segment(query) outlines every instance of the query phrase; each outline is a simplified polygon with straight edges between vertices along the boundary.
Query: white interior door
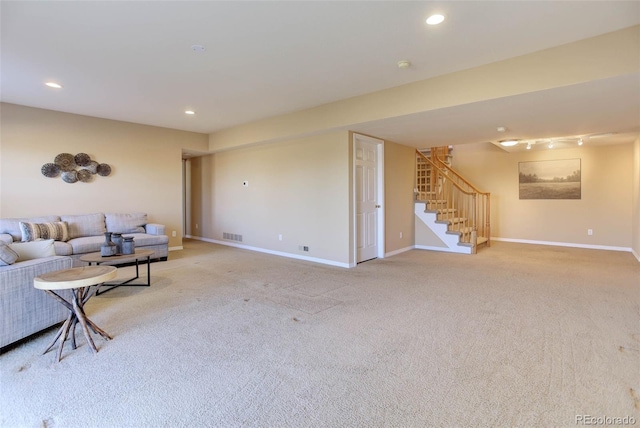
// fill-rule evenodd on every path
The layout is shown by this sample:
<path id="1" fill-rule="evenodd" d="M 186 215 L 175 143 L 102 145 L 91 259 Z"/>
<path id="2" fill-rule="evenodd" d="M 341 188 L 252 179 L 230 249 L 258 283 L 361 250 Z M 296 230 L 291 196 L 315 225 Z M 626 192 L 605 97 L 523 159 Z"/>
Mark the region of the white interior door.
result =
<path id="1" fill-rule="evenodd" d="M 381 207 L 379 193 L 379 144 L 357 137 L 354 139 L 355 183 L 356 223 L 357 263 L 379 257 L 380 242 L 378 233 Z"/>

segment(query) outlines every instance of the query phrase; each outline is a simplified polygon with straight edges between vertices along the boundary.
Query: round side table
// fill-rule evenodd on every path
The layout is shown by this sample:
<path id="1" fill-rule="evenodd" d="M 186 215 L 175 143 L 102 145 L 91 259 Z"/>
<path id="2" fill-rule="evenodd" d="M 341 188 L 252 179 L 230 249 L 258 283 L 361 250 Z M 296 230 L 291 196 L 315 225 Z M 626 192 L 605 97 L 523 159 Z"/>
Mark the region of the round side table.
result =
<path id="1" fill-rule="evenodd" d="M 72 349 L 76 349 L 75 334 L 75 327 L 78 322 L 93 353 L 98 351 L 90 335 L 89 328 L 96 334 L 98 334 L 110 341 L 110 336 L 85 316 L 83 306 L 95 293 L 98 287 L 91 287 L 112 279 L 117 276 L 117 268 L 110 266 L 94 266 L 73 268 L 49 272 L 34 279 L 34 287 L 43 290 L 54 298 L 69 310 L 69 315 L 57 333 L 54 339 L 44 352 L 45 355 L 59 340 L 59 346 L 57 354 L 57 361 L 60 361 L 64 343 L 70 331 Z M 54 291 L 64 289 L 71 289 L 71 299 L 69 302 Z"/>

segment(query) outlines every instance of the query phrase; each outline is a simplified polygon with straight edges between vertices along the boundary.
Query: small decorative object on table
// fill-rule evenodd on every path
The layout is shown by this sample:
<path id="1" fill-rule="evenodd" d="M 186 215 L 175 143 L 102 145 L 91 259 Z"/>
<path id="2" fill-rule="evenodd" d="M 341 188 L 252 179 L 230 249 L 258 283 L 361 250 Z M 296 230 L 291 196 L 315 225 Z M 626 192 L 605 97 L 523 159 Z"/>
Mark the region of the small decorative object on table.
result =
<path id="1" fill-rule="evenodd" d="M 135 247 L 134 238 L 132 237 L 124 237 L 124 241 L 122 245 L 122 254 L 128 255 L 133 254 L 135 254 Z"/>
<path id="2" fill-rule="evenodd" d="M 123 254 L 122 248 L 123 242 L 123 238 L 121 233 L 117 233 L 113 232 L 111 238 L 112 242 L 116 245 L 116 254 Z"/>
<path id="3" fill-rule="evenodd" d="M 101 256 L 106 257 L 115 256 L 117 253 L 116 244 L 114 244 L 111 240 L 111 232 L 105 232 L 105 243 L 102 244 L 101 249 Z"/>

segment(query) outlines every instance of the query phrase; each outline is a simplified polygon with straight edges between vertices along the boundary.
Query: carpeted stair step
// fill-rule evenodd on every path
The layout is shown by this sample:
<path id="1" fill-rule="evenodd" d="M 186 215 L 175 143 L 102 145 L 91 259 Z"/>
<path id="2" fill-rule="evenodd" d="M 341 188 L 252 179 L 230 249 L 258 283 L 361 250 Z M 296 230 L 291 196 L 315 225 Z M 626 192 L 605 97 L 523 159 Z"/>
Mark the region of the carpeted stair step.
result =
<path id="1" fill-rule="evenodd" d="M 463 223 L 465 223 L 469 220 L 466 218 L 450 218 L 452 219 L 448 219 L 436 220 L 436 223 L 439 223 L 451 225 Z"/>
<path id="2" fill-rule="evenodd" d="M 437 214 L 441 215 L 446 214 L 454 214 L 458 211 L 454 208 L 448 208 L 446 209 L 439 209 L 435 210 Z"/>
<path id="3" fill-rule="evenodd" d="M 479 246 L 488 242 L 488 239 L 485 237 L 477 237 L 477 246 Z M 461 246 L 469 247 L 473 247 L 472 243 L 470 242 L 459 242 L 458 245 Z"/>
<path id="4" fill-rule="evenodd" d="M 433 211 L 439 209 L 445 209 L 447 202 L 446 200 L 430 200 L 426 201 L 426 206 L 428 210 L 432 210 Z"/>
<path id="5" fill-rule="evenodd" d="M 471 227 L 464 227 L 457 230 L 450 230 L 445 233 L 449 234 L 466 235 L 471 233 L 473 230 L 473 228 Z"/>

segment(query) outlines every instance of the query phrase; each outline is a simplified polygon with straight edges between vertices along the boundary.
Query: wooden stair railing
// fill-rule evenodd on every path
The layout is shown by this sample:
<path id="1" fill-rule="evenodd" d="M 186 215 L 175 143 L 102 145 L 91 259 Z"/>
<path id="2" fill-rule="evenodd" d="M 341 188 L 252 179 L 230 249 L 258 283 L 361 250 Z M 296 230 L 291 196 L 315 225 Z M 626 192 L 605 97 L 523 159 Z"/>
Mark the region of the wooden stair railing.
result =
<path id="1" fill-rule="evenodd" d="M 431 159 L 416 149 L 416 200 L 425 202 L 427 210 L 436 212 L 439 222 L 447 223 L 449 232 L 460 234 L 460 243 L 472 246 L 472 253 L 475 253 L 478 245 L 484 243 L 490 247 L 490 193 L 480 191 L 467 180 L 449 166 L 443 158 L 449 154 L 448 148 L 434 148 L 430 149 Z"/>

